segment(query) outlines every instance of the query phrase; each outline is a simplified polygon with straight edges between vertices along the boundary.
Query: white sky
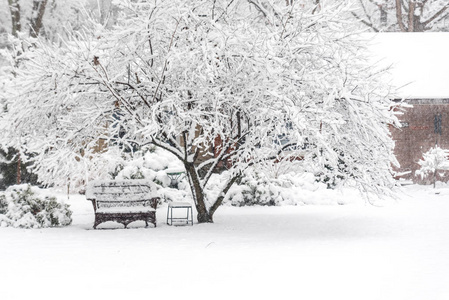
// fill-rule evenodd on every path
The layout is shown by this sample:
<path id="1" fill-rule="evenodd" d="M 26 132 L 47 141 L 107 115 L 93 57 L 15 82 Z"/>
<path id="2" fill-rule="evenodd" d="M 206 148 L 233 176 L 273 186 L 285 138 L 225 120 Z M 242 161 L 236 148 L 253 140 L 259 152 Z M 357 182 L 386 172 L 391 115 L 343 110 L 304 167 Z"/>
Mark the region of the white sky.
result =
<path id="1" fill-rule="evenodd" d="M 384 33 L 376 34 L 370 46 L 376 60 L 381 60 L 381 65 L 392 65 L 391 73 L 392 79 L 392 83 L 397 87 L 401 87 L 398 91 L 398 96 L 406 98 L 449 98 L 449 33 L 435 33 Z"/>

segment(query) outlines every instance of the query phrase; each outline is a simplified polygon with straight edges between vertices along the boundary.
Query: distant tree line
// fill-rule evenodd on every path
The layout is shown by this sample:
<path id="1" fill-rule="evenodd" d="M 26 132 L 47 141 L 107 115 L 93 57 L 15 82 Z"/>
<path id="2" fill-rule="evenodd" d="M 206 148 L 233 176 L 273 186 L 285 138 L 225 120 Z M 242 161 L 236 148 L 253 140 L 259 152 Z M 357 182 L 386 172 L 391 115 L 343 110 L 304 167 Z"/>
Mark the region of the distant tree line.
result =
<path id="1" fill-rule="evenodd" d="M 449 31 L 449 2 L 446 0 L 357 0 L 357 6 L 356 10 L 351 12 L 352 16 L 362 24 L 363 24 L 373 31 L 378 32 L 415 32 L 438 31 Z"/>

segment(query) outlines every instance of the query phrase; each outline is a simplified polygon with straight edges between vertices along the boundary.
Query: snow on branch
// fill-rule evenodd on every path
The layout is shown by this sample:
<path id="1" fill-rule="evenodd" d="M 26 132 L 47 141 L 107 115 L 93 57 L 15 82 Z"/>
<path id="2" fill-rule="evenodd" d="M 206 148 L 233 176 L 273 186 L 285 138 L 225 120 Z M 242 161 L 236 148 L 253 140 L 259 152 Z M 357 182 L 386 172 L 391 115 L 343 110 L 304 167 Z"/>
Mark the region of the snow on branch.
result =
<path id="1" fill-rule="evenodd" d="M 18 68 L 12 89 L 21 91 L 7 101 L 8 110 L 1 120 L 2 142 L 33 154 L 37 172 L 50 182 L 51 175 L 89 180 L 108 168 L 104 164 L 114 156 L 119 161 L 143 145 L 154 144 L 174 154 L 184 165 L 201 222 L 210 222 L 214 212 L 231 186 L 249 165 L 297 157 L 304 169 L 320 178 L 330 177 L 348 181 L 352 180 L 365 189 L 375 186 L 387 187 L 392 185 L 391 162 L 395 162 L 387 124 L 397 123 L 388 95 L 389 87 L 383 83 L 381 76 L 366 65 L 364 42 L 354 34 L 344 17 L 349 6 L 348 1 L 321 1 L 321 10 L 315 10 L 315 6 L 288 5 L 282 0 L 253 1 L 241 0 L 229 1 L 175 0 L 141 2 L 123 1 L 123 9 L 115 27 L 108 29 L 100 26 L 74 33 L 59 47 L 37 40 L 26 54 L 27 62 Z M 219 198 L 207 200 L 204 191 L 211 174 L 228 168 L 230 175 Z M 84 175 L 69 174 L 71 169 Z"/>

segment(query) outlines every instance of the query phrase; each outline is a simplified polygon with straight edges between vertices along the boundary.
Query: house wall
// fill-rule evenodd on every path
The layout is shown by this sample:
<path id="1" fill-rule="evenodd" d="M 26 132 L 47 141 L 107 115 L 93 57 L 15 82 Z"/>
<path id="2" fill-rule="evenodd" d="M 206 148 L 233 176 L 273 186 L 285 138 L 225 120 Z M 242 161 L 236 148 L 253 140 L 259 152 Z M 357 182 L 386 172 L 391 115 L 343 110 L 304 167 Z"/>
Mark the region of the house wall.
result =
<path id="1" fill-rule="evenodd" d="M 417 183 L 429 184 L 431 179 L 422 179 L 414 174 L 420 167 L 418 161 L 422 159 L 422 155 L 432 147 L 436 145 L 444 149 L 449 149 L 449 99 L 412 99 L 405 102 L 414 106 L 411 108 L 406 108 L 402 115 L 399 116 L 402 126 L 401 128 L 391 128 L 392 137 L 395 142 L 395 154 L 401 166 L 397 171 L 401 173 L 408 172 L 408 174 L 402 175 L 401 178 L 410 179 Z M 437 176 L 437 180 L 449 182 L 449 172 L 445 172 L 438 172 Z"/>

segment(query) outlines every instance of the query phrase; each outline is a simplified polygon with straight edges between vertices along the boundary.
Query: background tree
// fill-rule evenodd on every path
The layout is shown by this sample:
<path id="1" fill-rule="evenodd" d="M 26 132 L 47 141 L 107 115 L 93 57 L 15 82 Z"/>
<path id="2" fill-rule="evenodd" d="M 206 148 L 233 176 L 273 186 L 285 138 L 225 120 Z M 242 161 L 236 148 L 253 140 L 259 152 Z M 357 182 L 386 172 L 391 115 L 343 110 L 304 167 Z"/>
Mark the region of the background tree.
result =
<path id="1" fill-rule="evenodd" d="M 44 182 L 60 184 L 64 180 L 82 175 L 85 181 L 107 175 L 111 159 L 121 156 L 124 151 L 152 144 L 171 152 L 183 163 L 200 222 L 213 222 L 213 215 L 234 183 L 248 167 L 269 160 L 277 160 L 286 156 L 300 157 L 305 169 L 314 174 L 338 176 L 362 190 L 380 192 L 392 185 L 391 162 L 395 161 L 387 124 L 396 122 L 383 84 L 365 63 L 363 44 L 342 18 L 349 10 L 347 3 L 321 0 L 319 10 L 279 1 L 183 1 L 123 2 L 120 20 L 115 28 L 75 32 L 60 48 L 47 44 L 42 40 L 35 42 L 36 47 L 22 55 L 26 62 L 18 68 L 7 112 L 1 120 L 1 142 L 22 149 L 23 153 L 33 153 L 34 170 Z M 208 195 L 205 191 L 212 173 L 224 162 L 229 168 L 219 195 Z"/>
<path id="2" fill-rule="evenodd" d="M 0 0 L 0 7 L 5 9 L 0 9 L 0 104 L 4 110 L 3 104 L 6 96 L 4 90 L 6 85 L 9 84 L 10 78 L 16 74 L 11 70 L 18 66 L 20 62 L 18 58 L 22 52 L 24 47 L 17 38 L 27 36 L 34 38 L 39 36 L 54 42 L 58 42 L 60 37 L 67 37 L 68 32 L 74 31 L 93 23 L 88 21 L 89 17 L 97 20 L 100 26 L 111 26 L 114 24 L 117 12 L 117 6 L 113 5 L 111 0 L 103 0 L 99 1 L 89 0 L 78 1 L 60 0 Z M 17 173 L 13 176 L 17 179 L 14 183 L 29 182 L 30 177 L 25 169 L 25 165 L 21 162 L 21 152 L 10 147 L 7 151 L 11 157 L 8 167 L 4 164 L 2 171 L 4 180 L 6 184 L 11 184 L 11 171 L 14 167 Z M 8 37 L 9 33 L 13 37 Z"/>
<path id="3" fill-rule="evenodd" d="M 118 6 L 113 4 L 113 0 L 83 0 L 79 1 L 63 0 L 0 0 L 0 29 L 0 33 L 9 33 L 16 37 L 20 33 L 30 35 L 31 37 L 44 36 L 48 39 L 57 42 L 59 36 L 65 36 L 69 30 L 77 30 L 89 24 L 87 16 L 97 21 L 100 26 L 110 26 L 114 24 L 118 11 Z"/>
<path id="4" fill-rule="evenodd" d="M 375 32 L 386 31 L 415 32 L 434 31 L 449 31 L 449 3 L 445 0 L 358 0 L 359 9 L 351 13 L 355 18 Z"/>
<path id="5" fill-rule="evenodd" d="M 19 0 L 8 0 L 9 9 L 11 18 L 11 33 L 16 37 L 21 30 L 21 11 L 20 7 Z"/>
<path id="6" fill-rule="evenodd" d="M 17 151 L 14 149 L 7 149 L 7 151 L 3 150 L 0 150 L 0 166 L 1 172 L 0 185 L 0 189 L 5 189 L 11 185 L 17 184 L 17 157 L 16 159 Z M 20 164 L 20 177 L 21 182 L 33 184 L 37 184 L 37 175 L 34 174 L 28 171 L 29 164 Z"/>

